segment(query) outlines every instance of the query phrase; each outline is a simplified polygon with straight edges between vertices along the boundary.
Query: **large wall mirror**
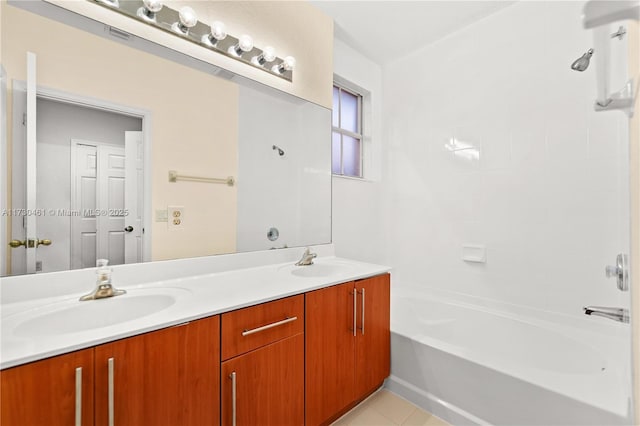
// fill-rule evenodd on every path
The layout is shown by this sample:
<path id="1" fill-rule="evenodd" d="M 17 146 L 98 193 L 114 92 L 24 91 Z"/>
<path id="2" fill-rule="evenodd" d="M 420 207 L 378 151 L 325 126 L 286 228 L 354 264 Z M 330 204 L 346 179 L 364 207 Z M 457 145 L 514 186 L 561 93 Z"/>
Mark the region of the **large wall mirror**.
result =
<path id="1" fill-rule="evenodd" d="M 106 258 L 117 264 L 221 254 L 328 243 L 331 238 L 330 110 L 48 4 L 42 1 L 5 3 L 2 7 L 3 136 L 2 149 L 4 190 L 2 219 L 7 226 L 1 235 L 3 275 L 59 271 L 94 266 L 97 258 Z"/>

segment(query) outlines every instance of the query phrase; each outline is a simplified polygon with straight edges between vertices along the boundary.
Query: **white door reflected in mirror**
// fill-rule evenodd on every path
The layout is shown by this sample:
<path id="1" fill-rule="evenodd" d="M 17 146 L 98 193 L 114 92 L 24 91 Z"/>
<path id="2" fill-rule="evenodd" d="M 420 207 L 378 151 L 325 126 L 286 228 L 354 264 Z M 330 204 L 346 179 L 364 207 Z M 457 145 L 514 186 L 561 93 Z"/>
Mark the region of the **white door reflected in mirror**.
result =
<path id="1" fill-rule="evenodd" d="M 11 250 L 11 275 L 94 267 L 97 258 L 107 258 L 114 264 L 138 262 L 143 260 L 142 223 L 143 198 L 143 150 L 142 118 L 114 112 L 79 96 L 67 93 L 59 96 L 53 91 L 38 87 L 34 81 L 22 82 L 14 80 L 14 114 L 12 205 L 12 237 L 27 244 Z M 35 77 L 35 55 L 29 53 L 28 57 L 29 79 Z M 35 228 L 39 236 L 45 236 L 46 244 L 38 244 Z M 125 226 L 137 227 L 138 232 L 125 232 Z M 23 117 L 24 126 L 20 126 L 19 117 Z M 130 209 L 133 214 L 130 219 L 126 216 Z"/>

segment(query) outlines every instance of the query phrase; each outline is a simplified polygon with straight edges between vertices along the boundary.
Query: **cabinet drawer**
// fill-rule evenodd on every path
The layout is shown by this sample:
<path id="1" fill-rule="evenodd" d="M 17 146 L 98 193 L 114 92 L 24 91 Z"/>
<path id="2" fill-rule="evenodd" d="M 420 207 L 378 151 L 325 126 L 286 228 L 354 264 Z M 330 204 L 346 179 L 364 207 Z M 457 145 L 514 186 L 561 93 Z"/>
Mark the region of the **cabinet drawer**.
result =
<path id="1" fill-rule="evenodd" d="M 271 343 L 304 332 L 304 295 L 299 295 L 262 304 L 230 312 L 222 315 L 222 361 Z"/>

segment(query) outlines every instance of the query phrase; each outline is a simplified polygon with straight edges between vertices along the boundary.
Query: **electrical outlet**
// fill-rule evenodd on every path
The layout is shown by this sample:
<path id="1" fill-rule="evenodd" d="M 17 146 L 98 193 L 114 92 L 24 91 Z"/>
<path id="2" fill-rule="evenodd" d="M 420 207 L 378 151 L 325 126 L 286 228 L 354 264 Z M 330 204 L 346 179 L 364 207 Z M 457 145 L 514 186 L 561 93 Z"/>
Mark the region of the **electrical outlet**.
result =
<path id="1" fill-rule="evenodd" d="M 168 219 L 167 223 L 170 230 L 176 230 L 184 226 L 184 206 L 168 206 L 167 211 Z"/>

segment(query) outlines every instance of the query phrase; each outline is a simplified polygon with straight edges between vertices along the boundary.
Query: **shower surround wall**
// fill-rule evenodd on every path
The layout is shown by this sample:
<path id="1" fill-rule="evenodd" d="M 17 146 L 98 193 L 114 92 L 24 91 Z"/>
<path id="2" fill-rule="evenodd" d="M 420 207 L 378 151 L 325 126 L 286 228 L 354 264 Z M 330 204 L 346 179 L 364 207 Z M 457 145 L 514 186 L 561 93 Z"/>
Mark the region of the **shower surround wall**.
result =
<path id="1" fill-rule="evenodd" d="M 614 262 L 616 254 L 628 250 L 628 118 L 620 112 L 594 112 L 592 106 L 596 93 L 594 65 L 582 74 L 571 70 L 570 63 L 592 46 L 591 32 L 581 29 L 582 2 L 519 2 L 383 68 L 385 135 L 384 199 L 382 208 L 388 225 L 381 262 L 394 266 L 395 285 L 431 287 L 581 317 L 584 305 L 629 306 L 629 298 L 618 291 L 613 280 L 604 277 L 604 265 Z M 486 245 L 487 264 L 464 262 L 461 258 L 463 244 Z"/>
<path id="2" fill-rule="evenodd" d="M 273 92 L 257 87 L 239 86 L 238 150 L 239 154 L 237 182 L 238 197 L 237 236 L 237 252 L 309 245 L 314 242 L 331 242 L 330 223 L 331 188 L 327 183 L 329 172 L 330 145 L 326 143 L 331 137 L 328 125 L 330 118 L 329 111 L 287 95 L 279 97 Z M 279 230 L 279 238 L 272 242 L 267 237 L 267 231 L 273 227 Z M 275 144 L 285 152 L 282 156 L 272 148 Z"/>

